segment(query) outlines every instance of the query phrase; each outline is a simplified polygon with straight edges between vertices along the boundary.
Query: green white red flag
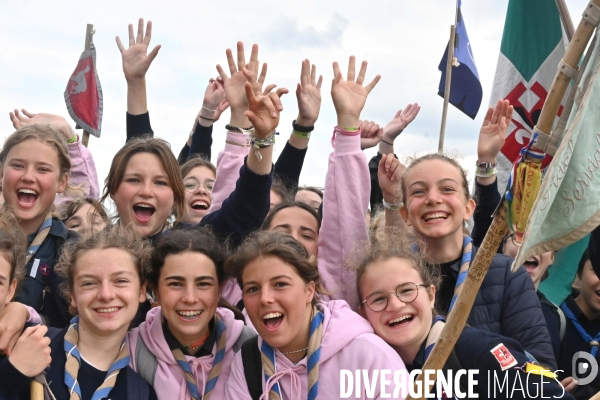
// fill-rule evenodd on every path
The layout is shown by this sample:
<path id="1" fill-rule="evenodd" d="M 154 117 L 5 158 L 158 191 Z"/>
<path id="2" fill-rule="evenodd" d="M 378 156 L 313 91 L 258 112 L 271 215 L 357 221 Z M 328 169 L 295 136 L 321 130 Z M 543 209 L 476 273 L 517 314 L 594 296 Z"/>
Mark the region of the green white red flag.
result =
<path id="1" fill-rule="evenodd" d="M 515 110 L 507 135 L 507 139 L 498 157 L 498 183 L 500 189 L 504 190 L 512 165 L 517 159 L 522 148 L 529 143 L 531 132 L 537 121 L 557 70 L 557 66 L 565 53 L 567 42 L 561 23 L 558 9 L 554 0 L 510 0 L 508 6 L 498 62 L 489 105 L 495 105 L 499 99 L 508 99 Z M 547 166 L 551 159 L 547 156 L 542 167 Z M 568 96 L 568 91 L 563 99 L 563 106 Z M 562 113 L 562 105 L 558 112 L 558 117 Z"/>

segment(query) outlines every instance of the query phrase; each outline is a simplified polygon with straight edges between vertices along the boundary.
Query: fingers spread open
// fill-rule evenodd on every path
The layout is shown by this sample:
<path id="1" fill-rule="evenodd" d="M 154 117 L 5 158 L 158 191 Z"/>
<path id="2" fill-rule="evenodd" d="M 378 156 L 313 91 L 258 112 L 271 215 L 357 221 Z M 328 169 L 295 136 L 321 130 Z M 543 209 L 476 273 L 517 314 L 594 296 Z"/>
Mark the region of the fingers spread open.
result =
<path id="1" fill-rule="evenodd" d="M 311 67 L 310 81 L 312 86 L 315 86 L 316 84 L 316 66 L 313 64 Z M 310 63 L 307 59 L 307 62 L 310 66 Z"/>
<path id="2" fill-rule="evenodd" d="M 494 109 L 493 107 L 489 107 L 485 116 L 484 119 L 482 126 L 484 127 L 488 125 L 489 125 L 490 121 L 492 117 L 493 111 L 494 113 Z"/>
<path id="3" fill-rule="evenodd" d="M 32 118 L 36 115 L 34 114 L 29 112 L 25 109 L 22 109 L 23 114 L 29 118 Z"/>
<path id="4" fill-rule="evenodd" d="M 366 89 L 369 94 L 381 79 L 381 75 L 377 75 L 365 88 Z"/>
<path id="5" fill-rule="evenodd" d="M 272 118 L 276 118 L 277 116 L 276 106 L 273 102 L 273 98 L 277 98 L 278 102 L 279 100 L 275 93 L 270 93 L 269 95 L 260 97 L 259 100 L 260 105 L 266 109 Z M 279 104 L 281 104 L 280 101 Z"/>
<path id="6" fill-rule="evenodd" d="M 267 95 L 266 94 L 270 93 L 273 89 L 277 87 L 277 85 L 275 84 L 268 84 L 263 93 L 263 94 Z"/>
<path id="7" fill-rule="evenodd" d="M 244 48 L 243 44 L 240 40 L 237 44 L 237 52 L 238 70 L 240 70 L 240 71 L 244 68 L 246 64 L 245 59 Z"/>
<path id="8" fill-rule="evenodd" d="M 138 22 L 138 27 L 137 34 L 135 42 L 137 44 L 141 44 L 143 41 L 144 19 L 140 18 Z"/>
<path id="9" fill-rule="evenodd" d="M 246 95 L 248 102 L 249 106 L 256 104 L 256 99 L 252 86 L 249 82 L 246 82 L 244 87 L 245 89 Z"/>
<path id="10" fill-rule="evenodd" d="M 366 75 L 367 65 L 368 65 L 367 61 L 363 61 L 361 65 L 361 69 L 360 69 L 358 77 L 356 81 L 358 84 L 363 85 L 364 80 Z"/>
<path id="11" fill-rule="evenodd" d="M 132 24 L 129 24 L 128 27 L 129 43 L 129 47 L 131 47 L 135 45 L 135 38 Z"/>
<path id="12" fill-rule="evenodd" d="M 347 81 L 354 81 L 356 72 L 355 69 L 355 56 L 350 56 L 349 60 L 347 77 Z"/>
<path id="13" fill-rule="evenodd" d="M 266 78 L 267 70 L 267 63 L 263 63 L 260 75 L 257 81 L 260 85 L 262 87 Z"/>
<path id="14" fill-rule="evenodd" d="M 230 71 L 230 75 L 232 75 L 236 72 L 238 71 L 233 56 L 232 51 L 231 49 L 227 49 L 226 52 L 227 59 Z"/>
<path id="15" fill-rule="evenodd" d="M 125 49 L 118 35 L 116 38 L 116 42 L 120 52 L 122 53 L 126 50 Z"/>
<path id="16" fill-rule="evenodd" d="M 148 21 L 147 23 L 146 30 L 146 34 L 143 39 L 143 43 L 147 45 L 149 45 L 151 40 L 152 34 L 152 21 Z"/>
<path id="17" fill-rule="evenodd" d="M 341 73 L 339 65 L 337 62 L 333 62 L 333 66 L 334 80 L 335 81 L 339 82 L 338 77 L 339 74 L 341 79 Z"/>
<path id="18" fill-rule="evenodd" d="M 250 63 L 251 68 L 256 68 L 256 72 L 258 69 L 258 49 L 259 49 L 257 44 L 253 44 L 251 54 Z M 239 54 L 238 52 L 238 56 L 239 58 Z"/>
<path id="19" fill-rule="evenodd" d="M 322 84 L 323 78 L 322 74 L 320 77 L 319 75 L 319 79 L 317 83 L 316 88 L 320 91 Z"/>
<path id="20" fill-rule="evenodd" d="M 151 63 L 157 55 L 161 47 L 161 45 L 156 45 L 153 50 L 148 54 L 148 58 L 150 59 Z"/>
<path id="21" fill-rule="evenodd" d="M 303 87 L 308 85 L 309 83 L 309 79 L 310 69 L 309 71 L 310 66 L 307 59 L 302 61 L 301 73 L 301 77 L 300 82 Z"/>

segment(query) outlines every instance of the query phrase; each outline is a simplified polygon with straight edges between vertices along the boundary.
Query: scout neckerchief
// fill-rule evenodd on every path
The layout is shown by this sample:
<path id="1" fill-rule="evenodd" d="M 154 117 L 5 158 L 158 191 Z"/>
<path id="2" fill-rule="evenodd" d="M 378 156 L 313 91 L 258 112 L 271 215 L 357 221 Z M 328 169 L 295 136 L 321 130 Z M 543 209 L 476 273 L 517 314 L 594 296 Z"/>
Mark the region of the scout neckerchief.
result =
<path id="1" fill-rule="evenodd" d="M 450 304 L 449 311 L 451 311 L 455 303 L 461 288 L 467 276 L 472 257 L 472 238 L 468 235 L 464 237 L 463 242 L 461 264 L 458 275 L 454 290 L 454 294 Z"/>
<path id="2" fill-rule="evenodd" d="M 567 305 L 566 301 L 562 303 L 560 307 L 563 311 L 565 315 L 571 322 L 578 333 L 583 340 L 590 345 L 591 349 L 590 353 L 593 357 L 597 356 L 600 338 L 600 332 L 594 337 L 588 334 L 582 326 L 578 319 L 575 317 L 573 313 Z"/>
<path id="3" fill-rule="evenodd" d="M 307 364 L 308 386 L 308 400 L 316 400 L 318 393 L 318 378 L 321 340 L 322 336 L 323 323 L 324 315 L 313 306 L 313 312 L 314 316 L 311 321 L 309 331 L 308 357 Z M 272 382 L 271 378 L 277 376 L 275 357 L 275 350 L 263 340 L 261 348 L 261 357 L 265 380 L 270 400 L 281 400 L 281 392 L 278 382 Z"/>
<path id="4" fill-rule="evenodd" d="M 64 350 L 66 354 L 66 360 L 64 377 L 64 381 L 70 393 L 70 400 L 81 400 L 81 391 L 77 379 L 81 361 L 81 356 L 78 349 L 78 329 L 79 317 L 77 316 L 71 320 L 71 323 L 64 338 Z M 114 386 L 116 382 L 119 371 L 129 365 L 130 357 L 124 338 L 117 357 L 113 362 L 107 373 L 105 380 L 95 391 L 91 400 L 99 400 L 107 397 Z"/>
<path id="5" fill-rule="evenodd" d="M 31 244 L 28 248 L 26 258 L 26 264 L 33 257 L 40 247 L 48 235 L 52 224 L 52 212 L 48 211 L 44 220 Z"/>
<path id="6" fill-rule="evenodd" d="M 215 323 L 217 347 L 217 351 L 213 361 L 213 365 L 204 389 L 202 398 L 196 385 L 196 381 L 190 366 L 181 349 L 177 348 L 172 350 L 173 355 L 178 364 L 184 371 L 187 387 L 191 397 L 195 400 L 203 399 L 208 400 L 210 397 L 212 391 L 216 385 L 219 375 L 222 369 L 222 363 L 225 355 L 226 335 L 226 325 L 215 313 Z"/>

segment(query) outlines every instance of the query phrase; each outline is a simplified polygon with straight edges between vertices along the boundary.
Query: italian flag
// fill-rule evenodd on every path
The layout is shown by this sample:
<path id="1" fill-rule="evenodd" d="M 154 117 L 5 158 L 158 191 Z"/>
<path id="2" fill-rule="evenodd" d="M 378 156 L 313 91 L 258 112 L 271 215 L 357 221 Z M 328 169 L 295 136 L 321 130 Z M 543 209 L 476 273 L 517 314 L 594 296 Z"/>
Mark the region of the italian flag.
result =
<path id="1" fill-rule="evenodd" d="M 506 141 L 498 157 L 498 182 L 500 190 L 504 190 L 512 165 L 517 159 L 522 148 L 529 143 L 532 129 L 536 124 L 556 73 L 558 64 L 564 55 L 568 42 L 564 34 L 555 0 L 509 0 L 502 41 L 489 105 L 494 106 L 499 99 L 507 99 L 514 108 L 513 118 L 509 126 Z M 546 157 L 543 166 L 547 166 L 551 157 Z M 568 91 L 563 99 L 563 106 L 568 96 Z M 558 113 L 558 117 L 563 109 L 562 105 Z"/>

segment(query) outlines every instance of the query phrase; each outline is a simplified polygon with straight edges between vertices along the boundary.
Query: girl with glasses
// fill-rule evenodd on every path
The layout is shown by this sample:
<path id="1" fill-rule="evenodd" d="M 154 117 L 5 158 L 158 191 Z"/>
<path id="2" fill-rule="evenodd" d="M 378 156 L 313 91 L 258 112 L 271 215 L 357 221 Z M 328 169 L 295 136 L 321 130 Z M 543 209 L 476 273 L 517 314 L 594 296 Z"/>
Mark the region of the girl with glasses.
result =
<path id="1" fill-rule="evenodd" d="M 387 237 L 378 241 L 360 263 L 357 272 L 357 288 L 361 302 L 359 313 L 368 320 L 376 334 L 386 341 L 401 357 L 409 371 L 422 368 L 446 322 L 437 312 L 435 306 L 436 291 L 440 281 L 439 271 L 427 267 L 423 257 L 409 250 L 409 243 L 404 243 L 398 238 Z M 538 398 L 539 392 L 538 385 L 543 382 L 545 395 L 559 398 L 572 398 L 549 373 L 533 372 L 529 378 L 526 370 L 543 370 L 528 363 L 528 359 L 519 343 L 513 339 L 470 327 L 464 328 L 443 370 L 472 369 L 479 370 L 475 390 L 480 398 Z M 493 387 L 494 375 L 503 381 L 506 374 L 511 385 L 519 380 L 526 386 L 523 391 L 505 392 L 493 394 L 487 390 Z M 464 392 L 468 383 L 461 381 L 460 389 Z"/>
<path id="2" fill-rule="evenodd" d="M 264 231 L 247 238 L 227 264 L 225 268 L 234 276 L 242 289 L 245 309 L 259 337 L 244 344 L 234 360 L 225 393 L 225 399 L 251 399 L 260 398 L 301 399 L 334 399 L 340 396 L 340 377 L 342 369 L 354 371 L 358 369 L 371 371 L 385 369 L 396 371 L 405 369 L 398 355 L 373 333 L 368 323 L 350 309 L 347 303 L 341 300 L 321 301 L 322 283 L 315 257 L 311 257 L 303 246 L 290 235 L 278 232 Z M 376 385 L 374 392 L 368 395 L 364 386 L 359 391 L 359 395 L 353 398 L 380 398 L 380 385 Z M 251 388 L 257 388 L 257 394 Z"/>

